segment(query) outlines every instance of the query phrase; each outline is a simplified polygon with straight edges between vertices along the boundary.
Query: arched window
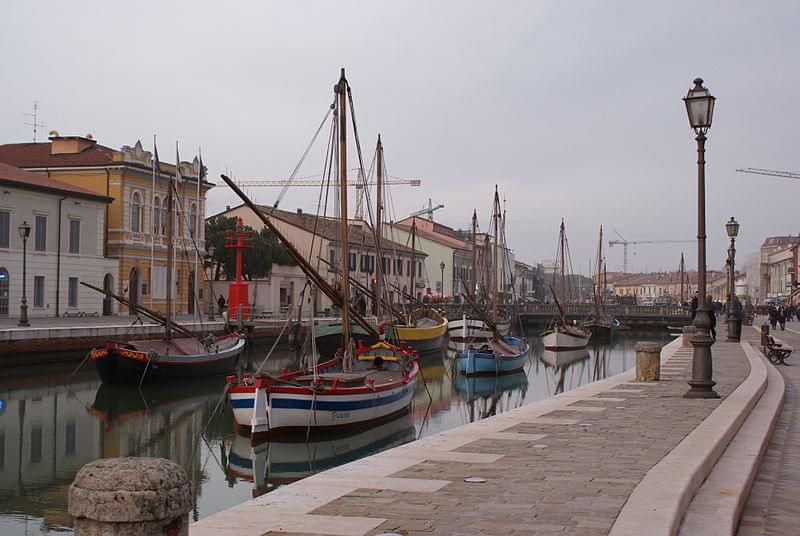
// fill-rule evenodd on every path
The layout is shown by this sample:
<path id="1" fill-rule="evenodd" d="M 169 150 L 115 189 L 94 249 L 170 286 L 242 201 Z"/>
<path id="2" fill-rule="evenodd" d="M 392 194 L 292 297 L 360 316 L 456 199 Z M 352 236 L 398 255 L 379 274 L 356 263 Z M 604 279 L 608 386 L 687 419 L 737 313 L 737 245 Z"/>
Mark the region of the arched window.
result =
<path id="1" fill-rule="evenodd" d="M 132 232 L 137 232 L 137 233 L 141 231 L 141 198 L 138 192 L 134 192 L 131 198 L 130 207 L 130 228 Z"/>
<path id="2" fill-rule="evenodd" d="M 161 203 L 160 198 L 156 196 L 153 202 L 153 234 L 160 234 L 161 230 Z"/>
<path id="3" fill-rule="evenodd" d="M 196 236 L 198 231 L 197 226 L 198 217 L 197 208 L 197 203 L 192 203 L 190 207 L 189 228 L 190 226 L 190 236 L 194 238 Z"/>

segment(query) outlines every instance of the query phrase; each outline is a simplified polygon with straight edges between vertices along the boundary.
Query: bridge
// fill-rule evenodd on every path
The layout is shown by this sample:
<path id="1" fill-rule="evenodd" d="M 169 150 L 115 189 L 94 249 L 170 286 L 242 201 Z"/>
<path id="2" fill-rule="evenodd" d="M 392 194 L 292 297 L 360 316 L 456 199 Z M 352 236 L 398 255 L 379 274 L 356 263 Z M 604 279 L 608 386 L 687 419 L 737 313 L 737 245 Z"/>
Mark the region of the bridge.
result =
<path id="1" fill-rule="evenodd" d="M 605 311 L 619 320 L 623 325 L 642 328 L 654 328 L 670 326 L 683 326 L 691 323 L 691 312 L 689 306 L 656 306 L 634 305 L 605 305 Z M 546 325 L 559 315 L 555 304 L 524 304 L 517 307 L 524 325 Z M 566 320 L 581 322 L 594 315 L 594 304 L 570 304 L 565 307 Z M 468 314 L 471 309 L 463 304 L 437 304 L 449 318 L 456 318 L 463 314 Z"/>

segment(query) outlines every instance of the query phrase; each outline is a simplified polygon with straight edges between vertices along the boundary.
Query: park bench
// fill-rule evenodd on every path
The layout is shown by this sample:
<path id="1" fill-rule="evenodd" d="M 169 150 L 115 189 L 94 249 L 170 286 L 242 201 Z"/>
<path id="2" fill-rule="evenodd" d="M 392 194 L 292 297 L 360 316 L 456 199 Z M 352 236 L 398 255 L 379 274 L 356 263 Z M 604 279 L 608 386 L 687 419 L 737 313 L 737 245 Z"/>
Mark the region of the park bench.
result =
<path id="1" fill-rule="evenodd" d="M 764 354 L 772 364 L 780 364 L 785 366 L 789 366 L 785 361 L 793 351 L 792 347 L 776 342 L 773 337 L 762 333 L 762 344 L 764 348 Z"/>

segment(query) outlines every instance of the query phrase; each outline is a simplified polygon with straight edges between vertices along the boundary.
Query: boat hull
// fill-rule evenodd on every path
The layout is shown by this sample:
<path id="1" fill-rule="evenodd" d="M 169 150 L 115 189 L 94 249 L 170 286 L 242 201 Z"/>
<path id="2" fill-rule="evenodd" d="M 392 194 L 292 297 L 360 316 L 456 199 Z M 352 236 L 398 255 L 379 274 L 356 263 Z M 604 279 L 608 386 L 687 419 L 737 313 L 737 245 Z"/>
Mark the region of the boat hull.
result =
<path id="1" fill-rule="evenodd" d="M 471 318 L 457 318 L 449 321 L 448 329 L 448 333 L 450 340 L 461 342 L 467 340 L 487 340 L 494 336 L 493 332 L 490 330 L 483 320 L 476 318 Z M 500 320 L 496 325 L 498 333 L 504 336 L 508 334 L 510 327 L 510 322 L 507 320 Z M 466 334 L 465 331 L 465 324 L 466 326 Z"/>
<path id="2" fill-rule="evenodd" d="M 409 345 L 420 354 L 436 352 L 441 351 L 446 333 L 448 328 L 448 320 L 443 318 L 440 322 L 433 326 L 418 327 L 416 326 L 398 326 L 386 325 L 386 334 L 388 339 L 401 341 Z"/>
<path id="3" fill-rule="evenodd" d="M 471 347 L 458 353 L 456 357 L 456 366 L 459 372 L 468 376 L 477 375 L 506 374 L 522 370 L 528 359 L 528 353 L 529 347 L 528 343 L 515 337 L 507 336 L 503 340 L 510 347 L 514 349 L 514 353 L 507 353 L 499 354 L 493 350 Z"/>
<path id="4" fill-rule="evenodd" d="M 579 349 L 587 346 L 591 334 L 587 332 L 583 333 L 571 333 L 560 327 L 556 329 L 543 334 L 542 339 L 545 349 L 552 350 Z"/>
<path id="5" fill-rule="evenodd" d="M 315 326 L 315 343 L 320 357 L 325 358 L 332 358 L 336 353 L 338 349 L 342 347 L 342 327 L 341 322 L 329 324 L 322 324 Z M 375 342 L 374 338 L 369 334 L 360 326 L 351 322 L 351 336 L 357 345 L 360 340 L 363 344 L 368 345 Z"/>
<path id="6" fill-rule="evenodd" d="M 90 354 L 101 380 L 105 383 L 119 384 L 190 379 L 226 374 L 234 371 L 240 354 L 244 348 L 245 340 L 236 333 L 235 337 L 226 337 L 220 340 L 220 344 L 212 352 L 203 354 L 178 354 L 160 353 L 154 349 L 164 341 L 155 341 L 111 342 L 105 348 L 93 350 Z"/>

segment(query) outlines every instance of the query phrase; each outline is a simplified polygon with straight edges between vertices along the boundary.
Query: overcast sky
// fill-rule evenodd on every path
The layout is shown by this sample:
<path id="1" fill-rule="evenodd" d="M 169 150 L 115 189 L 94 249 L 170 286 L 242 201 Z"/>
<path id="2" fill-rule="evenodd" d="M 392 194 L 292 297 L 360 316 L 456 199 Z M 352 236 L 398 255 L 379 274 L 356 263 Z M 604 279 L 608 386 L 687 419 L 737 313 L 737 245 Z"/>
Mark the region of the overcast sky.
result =
<path id="1" fill-rule="evenodd" d="M 559 221 L 565 218 L 574 264 L 586 274 L 601 223 L 609 236 L 614 228 L 627 239 L 692 240 L 696 235 L 696 148 L 681 99 L 698 75 L 718 99 L 707 148 L 708 267 L 721 267 L 727 245 L 724 223 L 732 215 L 740 221 L 739 257 L 756 250 L 766 236 L 798 233 L 798 181 L 735 173 L 740 166 L 798 171 L 798 115 L 800 39 L 797 33 L 800 5 L 797 1 L 529 2 L 62 2 L 5 0 L 0 7 L 0 83 L 0 142 L 32 141 L 27 113 L 36 99 L 45 129 L 68 135 L 92 133 L 99 143 L 117 148 L 140 139 L 150 151 L 155 133 L 165 161 L 178 140 L 182 159 L 190 160 L 201 146 L 212 181 L 228 168 L 239 179 L 289 177 L 330 103 L 341 66 L 346 68 L 353 91 L 362 144 L 369 160 L 379 131 L 384 142 L 389 175 L 422 179 L 422 187 L 392 186 L 393 212 L 401 218 L 428 200 L 445 205 L 434 218 L 453 227 L 468 227 L 473 207 L 486 228 L 494 183 L 507 201 L 509 240 L 519 259 L 534 262 L 554 257 Z M 682 250 L 690 267 L 697 264 L 693 243 L 631 246 L 629 269 L 669 270 L 677 267 Z M 317 191 L 295 187 L 280 208 L 315 210 Z M 239 203 L 231 192 L 217 187 L 209 196 L 209 214 Z M 323 144 L 317 146 L 298 175 L 322 173 Z M 622 248 L 606 246 L 609 270 L 622 268 Z M 271 204 L 279 190 L 263 188 L 251 192 L 260 203 Z"/>

